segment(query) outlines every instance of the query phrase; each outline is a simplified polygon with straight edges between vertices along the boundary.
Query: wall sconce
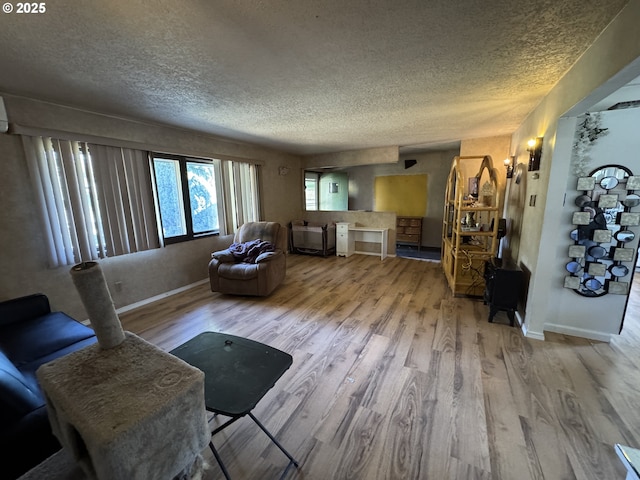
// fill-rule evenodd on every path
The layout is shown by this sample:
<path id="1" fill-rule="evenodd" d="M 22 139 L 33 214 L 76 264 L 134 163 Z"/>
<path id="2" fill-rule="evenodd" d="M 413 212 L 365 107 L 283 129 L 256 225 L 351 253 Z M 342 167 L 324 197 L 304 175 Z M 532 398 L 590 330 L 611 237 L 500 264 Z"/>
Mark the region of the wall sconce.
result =
<path id="1" fill-rule="evenodd" d="M 504 160 L 504 164 L 506 169 L 506 178 L 510 179 L 514 176 L 513 175 L 515 164 L 515 156 L 509 156 Z"/>
<path id="2" fill-rule="evenodd" d="M 540 162 L 541 158 L 542 150 L 543 137 L 537 137 L 529 140 L 527 144 L 528 146 L 527 150 L 529 151 L 529 158 L 528 171 L 536 171 L 540 169 Z"/>

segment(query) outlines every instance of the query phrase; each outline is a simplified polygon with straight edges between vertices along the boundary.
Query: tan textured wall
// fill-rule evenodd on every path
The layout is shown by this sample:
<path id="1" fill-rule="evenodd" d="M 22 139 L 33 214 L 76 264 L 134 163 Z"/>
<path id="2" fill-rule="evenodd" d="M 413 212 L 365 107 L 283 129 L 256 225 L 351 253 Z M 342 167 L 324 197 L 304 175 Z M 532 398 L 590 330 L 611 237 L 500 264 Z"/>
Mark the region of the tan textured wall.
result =
<path id="1" fill-rule="evenodd" d="M 423 214 L 423 225 L 422 246 L 440 248 L 441 242 L 445 184 L 453 158 L 460 153 L 456 149 L 443 151 L 427 152 L 416 154 L 403 154 L 398 162 L 393 163 L 357 166 L 345 169 L 349 176 L 349 210 L 373 211 L 374 207 L 374 181 L 376 176 L 389 175 L 406 175 L 427 174 L 427 203 L 426 210 Z M 403 166 L 406 159 L 413 159 L 417 160 L 416 164 L 408 169 Z"/>
<path id="2" fill-rule="evenodd" d="M 349 167 L 359 165 L 364 165 L 394 163 L 398 162 L 399 154 L 399 150 L 398 146 L 373 148 L 332 153 L 306 156 L 302 158 L 303 163 L 302 167 L 305 169 L 328 167 Z"/>
<path id="3" fill-rule="evenodd" d="M 284 224 L 301 215 L 300 194 L 302 184 L 300 162 L 298 157 L 191 132 L 107 117 L 23 99 L 9 99 L 7 106 L 10 121 L 32 126 L 61 129 L 99 136 L 109 136 L 176 152 L 216 157 L 219 153 L 239 157 L 260 159 L 262 166 L 262 191 L 264 218 Z M 18 135 L 0 134 L 0 156 L 3 166 L 3 174 L 0 178 L 0 294 L 0 301 L 40 291 L 49 296 L 54 309 L 62 310 L 79 319 L 86 319 L 86 313 L 72 283 L 68 266 L 48 269 L 42 247 L 44 241 L 42 230 L 32 202 L 33 195 L 21 141 Z M 100 260 L 117 309 L 208 278 L 207 267 L 211 252 L 229 244 L 231 238 L 209 237 L 159 249 Z M 288 173 L 281 176 L 279 166 L 288 166 Z M 118 291 L 115 287 L 115 282 L 121 282 L 122 288 Z"/>
<path id="4" fill-rule="evenodd" d="M 460 150 L 460 156 L 481 156 L 488 155 L 492 158 L 493 166 L 498 172 L 499 187 L 503 193 L 501 196 L 501 208 L 504 203 L 504 193 L 506 182 L 506 168 L 503 161 L 510 155 L 511 136 L 498 136 L 485 138 L 462 140 Z"/>

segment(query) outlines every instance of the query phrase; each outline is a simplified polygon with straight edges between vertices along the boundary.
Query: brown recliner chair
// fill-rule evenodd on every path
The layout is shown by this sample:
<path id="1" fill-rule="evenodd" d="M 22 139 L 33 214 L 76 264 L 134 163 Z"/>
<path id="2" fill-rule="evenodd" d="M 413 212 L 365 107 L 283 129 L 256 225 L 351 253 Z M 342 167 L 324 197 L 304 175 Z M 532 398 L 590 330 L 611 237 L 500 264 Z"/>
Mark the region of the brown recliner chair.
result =
<path id="1" fill-rule="evenodd" d="M 250 263 L 239 260 L 238 256 L 233 254 L 237 249 L 230 248 L 213 253 L 209 266 L 210 285 L 213 292 L 219 292 L 227 294 L 257 296 L 267 296 L 284 280 L 286 273 L 286 262 L 285 253 L 287 249 L 288 233 L 287 228 L 275 222 L 249 222 L 241 226 L 234 236 L 233 244 L 243 244 L 259 239 L 270 243 L 275 247 L 274 251 L 262 253 Z"/>

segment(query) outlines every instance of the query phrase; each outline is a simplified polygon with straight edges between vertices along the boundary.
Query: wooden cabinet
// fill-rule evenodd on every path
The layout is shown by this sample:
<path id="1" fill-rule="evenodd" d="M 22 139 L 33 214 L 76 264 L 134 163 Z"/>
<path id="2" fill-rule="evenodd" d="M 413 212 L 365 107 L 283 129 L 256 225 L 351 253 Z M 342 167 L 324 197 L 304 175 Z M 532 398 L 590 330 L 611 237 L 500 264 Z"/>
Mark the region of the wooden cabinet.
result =
<path id="1" fill-rule="evenodd" d="M 396 222 L 396 243 L 401 244 L 416 245 L 419 250 L 421 246 L 422 226 L 422 217 L 402 216 L 398 216 Z"/>
<path id="2" fill-rule="evenodd" d="M 501 192 L 496 170 L 489 155 L 478 157 L 454 157 L 446 186 L 444 207 L 442 245 L 442 266 L 449 285 L 454 295 L 482 296 L 485 290 L 484 267 L 486 261 L 496 256 L 499 241 L 498 232 L 500 216 Z M 473 192 L 468 192 L 470 183 L 476 186 Z M 469 183 L 469 173 L 475 170 L 478 174 L 472 175 Z M 473 165 L 480 165 L 477 171 Z"/>

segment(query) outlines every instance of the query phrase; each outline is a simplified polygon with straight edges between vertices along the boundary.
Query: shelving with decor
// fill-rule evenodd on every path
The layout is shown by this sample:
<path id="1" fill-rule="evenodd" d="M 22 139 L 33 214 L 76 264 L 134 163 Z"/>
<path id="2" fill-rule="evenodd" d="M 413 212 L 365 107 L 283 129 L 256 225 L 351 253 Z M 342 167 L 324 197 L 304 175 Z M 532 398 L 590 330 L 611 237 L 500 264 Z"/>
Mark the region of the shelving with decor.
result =
<path id="1" fill-rule="evenodd" d="M 486 261 L 496 256 L 499 242 L 498 232 L 500 216 L 501 192 L 496 170 L 493 166 L 491 156 L 458 156 L 454 158 L 447 181 L 445 192 L 442 244 L 442 266 L 449 285 L 454 295 L 482 296 L 485 290 L 484 267 Z M 478 173 L 469 177 L 470 182 L 465 183 L 465 177 L 479 164 Z"/>

